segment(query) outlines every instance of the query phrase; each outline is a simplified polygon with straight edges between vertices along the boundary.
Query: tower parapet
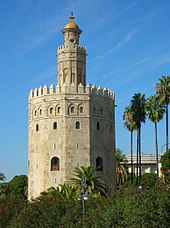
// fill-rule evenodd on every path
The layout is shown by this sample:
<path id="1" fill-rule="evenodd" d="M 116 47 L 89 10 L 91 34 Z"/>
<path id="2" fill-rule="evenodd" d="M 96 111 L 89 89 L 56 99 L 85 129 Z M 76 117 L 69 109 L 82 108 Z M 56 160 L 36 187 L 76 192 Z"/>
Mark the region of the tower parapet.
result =
<path id="1" fill-rule="evenodd" d="M 84 88 L 82 84 L 79 84 L 78 89 L 78 91 L 77 92 L 74 85 L 72 85 L 74 93 L 71 94 L 73 94 L 82 95 L 80 94 L 96 96 L 101 97 L 106 97 L 111 99 L 114 100 L 114 92 L 106 88 L 103 89 L 100 85 L 97 89 L 95 85 L 91 86 L 92 85 L 88 85 Z M 66 86 L 62 87 L 58 85 L 56 86 L 52 85 L 49 87 L 47 87 L 46 84 L 43 88 L 41 85 L 39 89 L 35 88 L 34 91 L 32 88 L 30 91 L 29 96 L 29 100 L 46 95 L 59 94 L 70 94 L 70 88 L 69 88 L 65 85 Z"/>
<path id="2" fill-rule="evenodd" d="M 75 44 L 70 45 L 72 46 L 68 45 L 63 45 L 59 46 L 57 50 L 58 50 L 59 53 L 61 51 L 63 53 L 62 51 L 66 50 L 67 51 L 73 50 L 78 51 L 84 53 L 86 53 L 86 48 L 83 46 Z"/>

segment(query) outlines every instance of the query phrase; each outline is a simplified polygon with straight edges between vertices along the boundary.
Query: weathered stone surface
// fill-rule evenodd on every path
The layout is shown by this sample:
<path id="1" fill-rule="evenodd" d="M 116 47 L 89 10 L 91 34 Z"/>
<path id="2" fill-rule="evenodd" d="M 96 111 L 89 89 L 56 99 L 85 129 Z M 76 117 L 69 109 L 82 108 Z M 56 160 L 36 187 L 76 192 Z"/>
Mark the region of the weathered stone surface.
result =
<path id="1" fill-rule="evenodd" d="M 46 86 L 31 91 L 28 100 L 28 178 L 29 182 L 28 191 L 28 195 L 29 199 L 38 197 L 41 192 L 47 190 L 51 185 L 55 187 L 69 181 L 74 167 L 87 166 L 92 165 L 96 168 L 96 158 L 101 157 L 103 161 L 103 173 L 112 191 L 115 189 L 115 161 L 114 157 L 115 139 L 115 126 L 114 115 L 115 111 L 114 102 L 114 93 L 106 88 L 103 90 L 101 86 L 97 89 L 86 84 L 86 52 L 85 48 L 77 44 L 73 45 L 74 35 L 77 43 L 79 43 L 77 35 L 77 28 L 69 29 L 65 28 L 64 35 L 67 36 L 67 45 L 60 46 L 58 49 L 58 86 L 51 85 L 50 88 Z M 54 157 L 59 158 L 59 166 L 57 171 L 51 171 L 51 162 Z M 69 36 L 71 36 L 71 40 L 69 44 Z"/>

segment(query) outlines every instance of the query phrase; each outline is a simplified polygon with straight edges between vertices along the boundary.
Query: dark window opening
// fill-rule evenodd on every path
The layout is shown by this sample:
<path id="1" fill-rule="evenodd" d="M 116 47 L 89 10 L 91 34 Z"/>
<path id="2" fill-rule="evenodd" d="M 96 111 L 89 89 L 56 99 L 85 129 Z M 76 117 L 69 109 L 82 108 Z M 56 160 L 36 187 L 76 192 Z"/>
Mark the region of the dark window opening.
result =
<path id="1" fill-rule="evenodd" d="M 72 105 L 71 109 L 71 113 L 74 113 L 74 107 Z"/>
<path id="2" fill-rule="evenodd" d="M 100 130 L 100 124 L 101 123 L 97 122 L 97 130 Z"/>
<path id="3" fill-rule="evenodd" d="M 80 107 L 80 113 L 83 113 L 83 107 Z"/>
<path id="4" fill-rule="evenodd" d="M 80 129 L 80 122 L 77 121 L 76 124 L 76 129 Z"/>
<path id="5" fill-rule="evenodd" d="M 53 112 L 53 108 L 51 106 L 50 110 L 50 114 L 54 113 Z"/>
<path id="6" fill-rule="evenodd" d="M 60 161 L 58 157 L 53 157 L 51 160 L 51 171 L 59 171 L 60 167 Z"/>
<path id="7" fill-rule="evenodd" d="M 36 124 L 36 131 L 39 131 L 39 126 L 40 125 Z"/>
<path id="8" fill-rule="evenodd" d="M 100 109 L 100 115 L 103 115 L 103 109 Z"/>
<path id="9" fill-rule="evenodd" d="M 97 157 L 96 162 L 96 167 L 97 171 L 103 171 L 103 159 L 101 157 Z"/>
<path id="10" fill-rule="evenodd" d="M 53 129 L 57 129 L 57 122 L 54 122 L 53 125 Z"/>
<path id="11" fill-rule="evenodd" d="M 57 110 L 58 113 L 60 113 L 60 109 L 62 108 L 58 107 Z"/>

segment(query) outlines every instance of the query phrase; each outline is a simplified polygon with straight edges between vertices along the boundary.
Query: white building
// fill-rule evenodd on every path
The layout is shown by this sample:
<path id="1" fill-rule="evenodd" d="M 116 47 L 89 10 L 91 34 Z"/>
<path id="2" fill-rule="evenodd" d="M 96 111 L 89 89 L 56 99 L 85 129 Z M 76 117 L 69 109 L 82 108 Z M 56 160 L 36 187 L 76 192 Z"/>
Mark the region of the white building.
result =
<path id="1" fill-rule="evenodd" d="M 150 154 L 142 154 L 141 157 L 141 168 L 142 174 L 147 173 L 157 173 L 156 166 L 156 155 Z M 137 165 L 137 159 L 136 155 L 133 155 L 133 165 L 134 173 L 137 174 L 137 168 L 136 163 Z M 130 155 L 126 155 L 126 159 L 128 160 L 128 169 L 131 174 L 131 157 Z M 158 158 L 159 163 L 158 168 L 159 166 L 159 176 L 160 174 L 160 170 L 161 166 L 160 161 L 160 155 Z"/>

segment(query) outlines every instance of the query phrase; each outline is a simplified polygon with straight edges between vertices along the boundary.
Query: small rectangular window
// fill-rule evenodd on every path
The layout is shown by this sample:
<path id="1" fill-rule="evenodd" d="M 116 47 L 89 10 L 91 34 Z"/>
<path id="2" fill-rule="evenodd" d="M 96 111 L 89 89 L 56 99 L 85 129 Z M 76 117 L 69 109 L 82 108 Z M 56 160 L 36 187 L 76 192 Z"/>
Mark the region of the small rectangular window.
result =
<path id="1" fill-rule="evenodd" d="M 97 122 L 97 130 L 100 130 L 100 124 L 101 123 Z"/>
<path id="2" fill-rule="evenodd" d="M 54 149 L 56 149 L 56 143 L 54 143 Z"/>

